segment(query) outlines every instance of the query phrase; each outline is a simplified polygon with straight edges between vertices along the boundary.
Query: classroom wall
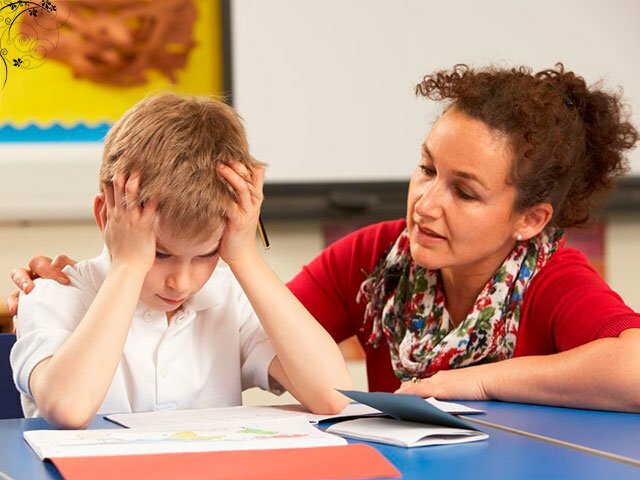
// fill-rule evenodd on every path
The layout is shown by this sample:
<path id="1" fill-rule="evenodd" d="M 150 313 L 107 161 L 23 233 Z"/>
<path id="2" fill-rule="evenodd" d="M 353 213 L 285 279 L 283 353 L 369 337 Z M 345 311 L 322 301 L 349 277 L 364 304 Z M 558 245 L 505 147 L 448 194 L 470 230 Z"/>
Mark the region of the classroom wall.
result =
<path id="1" fill-rule="evenodd" d="M 626 302 L 636 311 L 640 311 L 640 212 L 619 213 L 608 217 L 605 242 L 607 279 L 612 288 L 619 293 Z"/>

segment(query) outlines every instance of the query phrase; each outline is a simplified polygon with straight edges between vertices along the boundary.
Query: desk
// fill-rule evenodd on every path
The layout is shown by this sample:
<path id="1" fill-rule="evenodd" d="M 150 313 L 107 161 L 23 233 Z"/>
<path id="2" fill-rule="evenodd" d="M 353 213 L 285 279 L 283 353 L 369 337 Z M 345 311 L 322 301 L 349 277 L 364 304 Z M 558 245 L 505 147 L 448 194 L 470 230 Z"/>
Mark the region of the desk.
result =
<path id="1" fill-rule="evenodd" d="M 471 407 L 484 410 L 485 414 L 467 416 L 470 421 L 477 419 L 483 421 L 560 441 L 565 442 L 632 459 L 640 462 L 640 414 L 598 411 L 536 405 L 500 402 L 459 402 Z"/>
<path id="2" fill-rule="evenodd" d="M 640 468 L 586 453 L 540 441 L 488 427 L 481 427 L 490 437 L 488 441 L 456 445 L 407 449 L 385 445 L 372 444 L 403 473 L 403 479 L 454 478 L 464 480 L 493 479 L 538 479 L 542 478 L 575 479 L 601 478 L 636 479 L 640 477 Z M 0 420 L 0 471 L 16 480 L 60 479 L 56 469 L 49 463 L 40 461 L 23 439 L 21 434 L 26 430 L 51 428 L 43 419 Z M 114 424 L 97 417 L 89 428 L 120 428 Z"/>

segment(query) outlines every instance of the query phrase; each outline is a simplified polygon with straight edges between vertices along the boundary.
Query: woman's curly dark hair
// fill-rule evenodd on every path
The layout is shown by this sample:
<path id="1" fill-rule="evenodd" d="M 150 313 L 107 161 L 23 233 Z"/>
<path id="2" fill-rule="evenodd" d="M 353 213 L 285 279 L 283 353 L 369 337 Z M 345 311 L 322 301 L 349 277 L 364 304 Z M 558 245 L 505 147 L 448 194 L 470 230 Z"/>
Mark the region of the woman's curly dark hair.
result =
<path id="1" fill-rule="evenodd" d="M 624 151 L 634 147 L 639 137 L 638 131 L 629 121 L 629 113 L 621 99 L 622 94 L 604 92 L 598 84 L 589 88 L 584 79 L 565 69 L 562 63 L 557 63 L 554 68 L 534 73 L 527 67 L 508 69 L 494 67 L 475 69 L 462 65 L 428 75 L 416 86 L 416 94 L 435 100 L 449 100 L 449 106 L 483 122 L 492 129 L 507 135 L 515 158 L 510 175 L 510 182 L 516 187 L 517 193 L 514 209 L 520 212 L 538 203 L 548 202 L 553 206 L 554 214 L 549 226 L 570 227 L 586 224 L 590 218 L 595 199 L 612 187 L 614 178 L 629 170 Z"/>

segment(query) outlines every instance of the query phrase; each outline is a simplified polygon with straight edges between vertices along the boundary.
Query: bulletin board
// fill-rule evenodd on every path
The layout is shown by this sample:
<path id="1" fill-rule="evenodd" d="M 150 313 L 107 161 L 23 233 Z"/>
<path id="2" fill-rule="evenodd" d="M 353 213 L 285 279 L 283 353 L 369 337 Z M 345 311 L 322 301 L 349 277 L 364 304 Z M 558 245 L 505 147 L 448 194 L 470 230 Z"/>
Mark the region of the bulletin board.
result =
<path id="1" fill-rule="evenodd" d="M 223 70 L 220 1 L 213 0 L 85 0 L 38 2 L 1 0 L 0 43 L 4 72 L 0 82 L 0 165 L 4 174 L 0 178 L 0 221 L 39 219 L 83 218 L 90 215 L 91 202 L 96 190 L 103 138 L 111 124 L 140 99 L 152 93 L 162 91 L 223 96 Z"/>

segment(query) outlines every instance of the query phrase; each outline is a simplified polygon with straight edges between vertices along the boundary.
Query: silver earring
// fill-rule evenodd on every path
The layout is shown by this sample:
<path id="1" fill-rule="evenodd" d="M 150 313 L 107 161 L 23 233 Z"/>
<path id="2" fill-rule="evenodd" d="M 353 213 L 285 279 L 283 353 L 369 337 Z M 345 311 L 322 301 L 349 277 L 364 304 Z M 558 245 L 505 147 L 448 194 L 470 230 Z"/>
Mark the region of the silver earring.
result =
<path id="1" fill-rule="evenodd" d="M 517 241 L 522 241 L 523 239 L 522 235 L 520 234 L 518 234 L 516 238 L 517 238 Z"/>

